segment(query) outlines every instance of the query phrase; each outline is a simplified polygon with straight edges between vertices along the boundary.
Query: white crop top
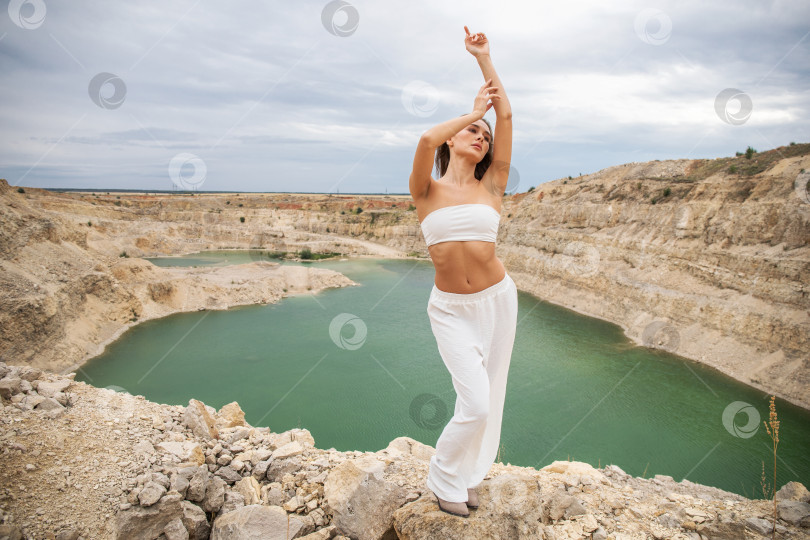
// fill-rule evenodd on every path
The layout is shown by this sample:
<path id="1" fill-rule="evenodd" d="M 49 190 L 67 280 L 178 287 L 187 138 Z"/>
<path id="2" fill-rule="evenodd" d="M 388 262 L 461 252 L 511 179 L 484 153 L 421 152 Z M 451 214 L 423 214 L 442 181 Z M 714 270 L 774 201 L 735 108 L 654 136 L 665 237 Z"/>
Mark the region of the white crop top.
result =
<path id="1" fill-rule="evenodd" d="M 492 242 L 496 241 L 500 217 L 500 213 L 490 205 L 482 203 L 466 203 L 443 207 L 429 213 L 421 223 L 422 232 L 428 246 L 441 242 L 478 240 Z"/>

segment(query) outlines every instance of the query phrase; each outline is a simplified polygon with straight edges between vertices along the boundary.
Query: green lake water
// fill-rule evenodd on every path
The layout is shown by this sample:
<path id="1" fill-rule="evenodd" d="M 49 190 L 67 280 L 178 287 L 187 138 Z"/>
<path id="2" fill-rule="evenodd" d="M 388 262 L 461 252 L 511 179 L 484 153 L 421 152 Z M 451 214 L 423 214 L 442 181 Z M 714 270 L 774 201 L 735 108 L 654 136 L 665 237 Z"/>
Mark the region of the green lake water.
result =
<path id="1" fill-rule="evenodd" d="M 274 433 L 301 426 L 312 433 L 317 447 L 377 452 L 398 436 L 409 436 L 433 447 L 454 409 L 455 393 L 432 334 L 426 308 L 434 277 L 433 265 L 426 260 L 346 259 L 282 264 L 308 264 L 340 271 L 361 285 L 289 297 L 276 304 L 235 307 L 227 310 L 184 313 L 137 324 L 80 369 L 75 378 L 98 387 L 116 386 L 159 403 L 186 405 L 191 397 L 217 408 L 237 400 L 251 426 L 268 426 Z M 669 353 L 634 345 L 615 324 L 582 315 L 519 291 L 518 327 L 507 385 L 499 460 L 504 463 L 540 468 L 556 460 L 578 460 L 600 467 L 614 463 L 631 475 L 650 477 L 661 474 L 721 488 L 753 498 L 762 498 L 760 479 L 763 461 L 769 484 L 773 484 L 773 446 L 761 421 L 768 419 L 768 395 L 698 363 Z M 781 424 L 777 459 L 777 488 L 792 480 L 810 487 L 810 412 L 777 399 L 776 406 Z M 257 255 L 246 252 L 207 252 L 176 258 L 149 259 L 159 266 L 222 265 L 249 262 Z"/>

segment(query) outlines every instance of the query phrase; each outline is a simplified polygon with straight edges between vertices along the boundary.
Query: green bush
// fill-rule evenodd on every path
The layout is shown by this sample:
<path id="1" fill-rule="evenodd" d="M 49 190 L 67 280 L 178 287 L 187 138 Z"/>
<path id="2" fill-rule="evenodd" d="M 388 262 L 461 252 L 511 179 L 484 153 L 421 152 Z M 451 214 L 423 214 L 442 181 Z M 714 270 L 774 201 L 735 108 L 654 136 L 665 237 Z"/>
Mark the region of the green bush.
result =
<path id="1" fill-rule="evenodd" d="M 303 259 L 312 259 L 312 253 L 310 249 L 311 248 L 303 248 L 299 253 L 300 258 Z"/>
<path id="2" fill-rule="evenodd" d="M 732 174 L 736 174 L 737 172 L 737 168 L 735 165 L 731 165 L 728 170 L 729 173 Z"/>
<path id="3" fill-rule="evenodd" d="M 531 193 L 535 188 L 536 187 L 532 186 L 527 190 L 527 193 Z"/>
<path id="4" fill-rule="evenodd" d="M 127 251 L 123 251 L 119 256 L 120 257 L 127 258 L 129 257 L 127 253 L 125 252 Z"/>
<path id="5" fill-rule="evenodd" d="M 245 217 L 243 216 L 241 217 L 240 218 L 240 222 L 244 223 L 245 221 Z"/>
<path id="6" fill-rule="evenodd" d="M 87 224 L 88 226 L 92 226 L 92 225 L 91 221 L 88 221 Z"/>
<path id="7" fill-rule="evenodd" d="M 20 193 L 25 193 L 25 191 L 22 187 L 18 187 L 18 188 L 17 192 Z"/>
<path id="8" fill-rule="evenodd" d="M 663 194 L 665 198 L 666 197 L 670 195 L 671 191 L 669 187 L 667 187 L 667 189 L 666 187 Z"/>
<path id="9" fill-rule="evenodd" d="M 746 159 L 751 159 L 753 155 L 753 154 L 757 152 L 755 149 L 750 146 L 747 147 L 745 154 Z"/>
<path id="10" fill-rule="evenodd" d="M 356 214 L 362 213 L 363 211 L 363 209 L 361 207 L 357 207 L 356 212 Z"/>
<path id="11" fill-rule="evenodd" d="M 409 204 L 408 211 L 412 211 L 416 209 L 416 208 L 413 204 Z"/>

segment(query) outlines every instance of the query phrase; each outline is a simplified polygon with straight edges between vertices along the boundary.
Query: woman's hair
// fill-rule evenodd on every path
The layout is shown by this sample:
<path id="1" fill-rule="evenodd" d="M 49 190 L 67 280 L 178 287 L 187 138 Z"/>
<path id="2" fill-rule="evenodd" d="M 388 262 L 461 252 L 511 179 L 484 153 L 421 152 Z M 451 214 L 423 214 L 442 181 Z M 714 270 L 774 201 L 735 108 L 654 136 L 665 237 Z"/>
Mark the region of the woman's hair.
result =
<path id="1" fill-rule="evenodd" d="M 450 148 L 446 141 L 442 145 L 437 148 L 435 155 L 435 166 L 439 176 L 440 177 L 444 176 L 449 164 L 450 158 Z M 474 173 L 475 178 L 480 181 L 491 164 L 493 153 L 493 141 L 490 142 L 487 152 L 481 161 L 476 165 Z M 489 128 L 491 134 L 492 130 L 490 123 L 487 120 L 482 118 Z M 465 116 L 463 114 L 459 116 Z"/>

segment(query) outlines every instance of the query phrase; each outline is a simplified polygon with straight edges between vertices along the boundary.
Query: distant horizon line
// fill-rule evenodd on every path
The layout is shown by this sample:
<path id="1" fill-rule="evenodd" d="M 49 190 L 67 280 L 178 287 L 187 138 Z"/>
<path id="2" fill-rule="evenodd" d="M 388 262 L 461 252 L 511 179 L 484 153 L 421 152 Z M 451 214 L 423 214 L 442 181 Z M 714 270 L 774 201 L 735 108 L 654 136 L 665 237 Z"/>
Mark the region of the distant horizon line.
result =
<path id="1" fill-rule="evenodd" d="M 238 194 L 242 193 L 251 194 L 309 194 L 332 195 L 405 195 L 410 196 L 410 193 L 365 192 L 347 192 L 343 193 L 325 192 L 287 191 L 233 191 L 229 190 L 225 191 L 215 190 L 166 190 L 123 188 L 104 188 L 100 189 L 78 188 L 57 188 L 33 186 L 27 186 L 31 189 L 42 189 L 54 191 L 89 192 L 87 193 L 106 192 L 159 193 L 178 194 L 193 194 L 197 193 L 220 194 Z"/>

